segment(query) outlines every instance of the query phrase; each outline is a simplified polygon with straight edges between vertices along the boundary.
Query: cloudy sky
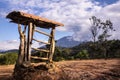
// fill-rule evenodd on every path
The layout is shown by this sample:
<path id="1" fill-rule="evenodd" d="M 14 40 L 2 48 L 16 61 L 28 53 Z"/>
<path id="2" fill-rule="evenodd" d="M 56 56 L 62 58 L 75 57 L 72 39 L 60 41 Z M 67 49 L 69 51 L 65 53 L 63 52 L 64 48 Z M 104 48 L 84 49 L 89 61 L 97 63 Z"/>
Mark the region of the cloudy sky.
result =
<path id="1" fill-rule="evenodd" d="M 120 21 L 120 0 L 0 0 L 0 49 L 7 49 L 18 48 L 19 41 L 19 37 L 17 29 L 17 25 L 13 23 L 9 23 L 9 20 L 4 17 L 10 12 L 14 10 L 17 10 L 33 14 L 50 19 L 55 20 L 64 24 L 64 27 L 61 27 L 57 28 L 56 33 L 56 37 L 54 38 L 58 39 L 65 36 L 73 36 L 74 39 L 80 41 L 80 40 L 82 41 L 90 39 L 91 36 L 89 31 L 90 25 L 90 23 L 89 18 L 94 15 L 99 18 L 104 19 L 102 20 L 109 19 L 113 22 L 113 27 L 115 27 L 116 31 L 111 33 L 112 35 L 111 39 L 120 39 L 120 27 L 119 29 Z M 40 35 L 42 37 L 42 41 L 48 39 L 44 36 Z M 34 37 L 38 38 L 39 36 L 37 35 Z M 43 30 L 47 32 L 49 31 L 45 30 Z"/>

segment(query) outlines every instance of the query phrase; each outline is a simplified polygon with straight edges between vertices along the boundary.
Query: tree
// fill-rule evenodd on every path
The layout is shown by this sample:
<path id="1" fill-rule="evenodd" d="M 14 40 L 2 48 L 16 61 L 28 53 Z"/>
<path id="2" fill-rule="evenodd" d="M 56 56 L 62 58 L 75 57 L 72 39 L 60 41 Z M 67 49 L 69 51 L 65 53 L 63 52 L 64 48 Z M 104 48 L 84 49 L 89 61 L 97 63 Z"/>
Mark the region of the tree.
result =
<path id="1" fill-rule="evenodd" d="M 105 22 L 100 19 L 99 19 L 94 16 L 93 15 L 90 19 L 92 25 L 90 29 L 90 33 L 91 32 L 94 45 L 92 45 L 93 47 L 93 51 L 98 51 L 96 50 L 98 46 L 95 46 L 99 44 L 95 43 L 97 38 L 100 43 L 101 45 L 102 43 L 101 48 L 103 51 L 105 59 L 107 55 L 107 50 L 109 47 L 108 45 L 107 47 L 107 42 L 108 38 L 112 35 L 109 34 L 110 31 L 115 31 L 113 27 L 113 25 L 111 21 L 110 20 L 106 20 Z"/>
<path id="2" fill-rule="evenodd" d="M 91 57 L 95 57 L 93 56 L 95 55 L 97 51 L 97 47 L 96 40 L 98 39 L 99 33 L 101 26 L 101 20 L 95 17 L 96 16 L 91 16 L 93 17 L 89 18 L 91 23 L 90 31 L 92 35 L 93 43 L 91 47 L 91 49 L 93 52 L 91 55 Z"/>
<path id="3" fill-rule="evenodd" d="M 101 42 L 103 47 L 104 47 L 104 51 L 103 54 L 104 52 L 104 57 L 107 58 L 107 53 L 108 55 L 107 51 L 109 47 L 110 46 L 106 46 L 108 45 L 107 42 L 108 38 L 112 35 L 109 34 L 110 31 L 115 31 L 113 27 L 113 25 L 111 21 L 109 20 L 104 21 L 106 22 L 101 22 L 101 26 L 102 32 L 98 37 L 99 41 Z"/>
<path id="4" fill-rule="evenodd" d="M 96 18 L 95 16 L 91 16 L 93 17 L 89 18 L 92 25 L 90 28 L 90 31 L 92 35 L 92 37 L 94 44 L 95 44 L 97 36 L 99 32 L 99 30 L 101 26 L 101 20 Z"/>
<path id="5" fill-rule="evenodd" d="M 113 29 L 113 25 L 111 21 L 109 20 L 104 21 L 106 22 L 101 22 L 101 27 L 103 31 L 101 35 L 100 34 L 98 38 L 100 42 L 101 41 L 107 41 L 107 37 L 108 39 L 111 35 L 110 36 L 109 31 L 116 31 Z"/>

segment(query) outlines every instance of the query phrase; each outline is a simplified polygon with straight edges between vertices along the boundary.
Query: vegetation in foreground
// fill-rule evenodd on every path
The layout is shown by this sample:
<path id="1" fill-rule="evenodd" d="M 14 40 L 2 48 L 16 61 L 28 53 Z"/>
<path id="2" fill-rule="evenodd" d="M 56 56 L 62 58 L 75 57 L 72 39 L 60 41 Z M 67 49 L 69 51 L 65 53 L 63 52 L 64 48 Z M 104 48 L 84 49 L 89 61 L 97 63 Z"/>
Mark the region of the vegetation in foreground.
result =
<path id="1" fill-rule="evenodd" d="M 0 55 L 0 65 L 6 65 L 15 64 L 15 63 L 17 59 L 18 54 L 16 53 L 11 53 L 13 52 L 9 53 L 5 53 Z"/>

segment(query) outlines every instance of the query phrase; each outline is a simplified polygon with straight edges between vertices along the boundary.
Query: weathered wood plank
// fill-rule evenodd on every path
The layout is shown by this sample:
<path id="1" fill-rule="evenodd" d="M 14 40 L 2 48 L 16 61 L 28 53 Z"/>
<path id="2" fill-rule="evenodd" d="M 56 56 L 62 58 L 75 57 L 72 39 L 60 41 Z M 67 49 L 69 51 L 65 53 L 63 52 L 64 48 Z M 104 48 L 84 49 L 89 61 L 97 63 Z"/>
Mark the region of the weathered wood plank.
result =
<path id="1" fill-rule="evenodd" d="M 48 50 L 43 49 L 31 48 L 38 51 L 47 52 L 51 52 Z"/>
<path id="2" fill-rule="evenodd" d="M 35 56 L 31 56 L 32 59 L 37 59 L 44 60 L 48 60 L 48 58 L 44 58 Z"/>
<path id="3" fill-rule="evenodd" d="M 51 35 L 47 33 L 40 31 L 35 29 L 36 32 L 43 34 L 47 36 L 51 37 Z"/>
<path id="4" fill-rule="evenodd" d="M 44 24 L 49 25 L 47 24 L 55 25 L 55 27 L 60 26 L 65 26 L 63 24 L 55 21 L 44 18 L 34 15 L 22 12 L 18 11 L 14 11 L 10 13 L 5 17 L 9 18 L 15 22 L 15 23 L 18 22 L 18 21 L 21 17 L 22 21 L 26 21 L 27 24 L 27 21 L 26 20 L 28 19 L 32 22 L 36 22 L 38 25 L 40 27 L 42 23 L 40 22 L 43 22 L 43 25 L 45 28 Z M 52 26 L 48 26 L 49 28 Z M 17 18 L 16 19 L 16 17 L 17 17 Z"/>
<path id="5" fill-rule="evenodd" d="M 33 38 L 33 40 L 39 42 L 50 45 L 50 43 L 39 40 L 37 40 Z"/>

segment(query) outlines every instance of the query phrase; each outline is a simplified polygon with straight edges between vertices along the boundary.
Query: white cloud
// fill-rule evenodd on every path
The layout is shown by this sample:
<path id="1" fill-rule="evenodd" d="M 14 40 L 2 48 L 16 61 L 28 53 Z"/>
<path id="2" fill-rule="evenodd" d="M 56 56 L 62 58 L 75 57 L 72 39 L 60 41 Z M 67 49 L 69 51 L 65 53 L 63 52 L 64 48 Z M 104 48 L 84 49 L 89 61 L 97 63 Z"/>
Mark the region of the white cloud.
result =
<path id="1" fill-rule="evenodd" d="M 1 41 L 0 44 L 0 50 L 4 50 L 3 51 L 5 50 L 18 49 L 19 45 L 19 41 L 15 40 L 10 40 L 12 41 Z"/>
<path id="2" fill-rule="evenodd" d="M 0 44 L 0 51 L 4 51 L 14 49 L 19 49 L 19 44 L 20 44 L 18 40 L 10 40 L 6 41 L 1 41 Z M 38 42 L 33 42 L 32 47 L 37 48 L 41 46 L 43 46 L 43 44 L 39 44 Z"/>
<path id="3" fill-rule="evenodd" d="M 8 1 L 8 7 L 10 7 L 9 10 L 4 10 L 7 12 L 13 10 L 19 10 L 23 11 L 37 15 L 48 18 L 54 20 L 58 21 L 64 24 L 66 26 L 59 28 L 61 27 L 57 28 L 57 30 L 62 31 L 69 31 L 73 33 L 73 37 L 77 40 L 86 40 L 90 38 L 90 34 L 89 29 L 90 25 L 89 18 L 93 15 L 95 15 L 100 18 L 105 19 L 109 19 L 113 22 L 114 26 L 117 30 L 117 31 L 111 34 L 115 35 L 111 37 L 114 38 L 119 38 L 120 40 L 120 35 L 119 31 L 120 31 L 119 25 L 120 17 L 120 11 L 119 7 L 120 5 L 120 1 L 117 2 L 113 4 L 103 6 L 98 3 L 100 2 L 93 2 L 93 0 L 5 0 Z M 3 10 L 2 12 L 4 13 Z"/>
<path id="4" fill-rule="evenodd" d="M 119 8 L 120 4 L 120 0 L 119 1 L 113 4 L 109 5 L 106 6 L 102 8 L 99 12 L 100 13 L 96 13 L 96 16 L 99 16 L 99 18 L 106 19 L 110 19 L 113 23 L 113 27 L 114 27 L 116 31 L 115 32 L 111 32 L 112 35 L 110 39 L 120 39 L 120 31 L 119 33 L 120 29 L 119 26 L 120 28 L 120 22 L 119 24 L 120 18 L 120 9 Z"/>

